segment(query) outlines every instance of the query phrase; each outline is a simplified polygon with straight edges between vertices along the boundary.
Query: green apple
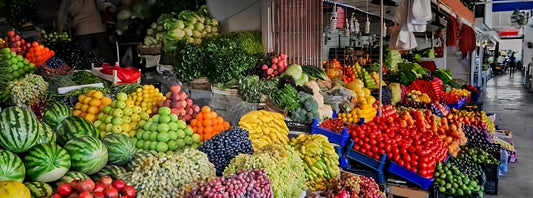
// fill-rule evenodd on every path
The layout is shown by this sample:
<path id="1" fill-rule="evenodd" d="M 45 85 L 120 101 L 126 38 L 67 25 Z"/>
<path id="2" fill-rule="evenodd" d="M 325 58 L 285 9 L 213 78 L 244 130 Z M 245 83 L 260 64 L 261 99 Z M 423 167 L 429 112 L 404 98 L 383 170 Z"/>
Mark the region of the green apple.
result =
<path id="1" fill-rule="evenodd" d="M 112 115 L 115 117 L 123 117 L 123 115 L 124 115 L 122 110 L 120 109 L 114 109 Z"/>
<path id="2" fill-rule="evenodd" d="M 169 148 L 167 144 L 163 142 L 158 142 L 155 150 L 159 152 L 167 152 Z"/>
<path id="3" fill-rule="evenodd" d="M 120 101 L 125 101 L 127 98 L 127 94 L 122 92 L 121 92 L 117 94 L 116 98 Z"/>
<path id="4" fill-rule="evenodd" d="M 142 139 L 145 140 L 150 140 L 150 138 L 151 132 L 149 131 L 144 131 L 142 134 Z"/>
<path id="5" fill-rule="evenodd" d="M 104 119 L 104 122 L 107 123 L 112 123 L 113 118 L 114 117 L 110 115 L 106 115 Z"/>
<path id="6" fill-rule="evenodd" d="M 142 109 L 140 106 L 133 106 L 132 109 L 134 114 L 138 114 L 141 113 Z"/>
<path id="7" fill-rule="evenodd" d="M 99 112 L 97 115 L 97 119 L 99 120 L 103 120 L 104 116 L 106 116 L 104 112 Z"/>
<path id="8" fill-rule="evenodd" d="M 185 144 L 189 146 L 193 144 L 192 138 L 190 136 L 186 136 L 184 140 Z"/>
<path id="9" fill-rule="evenodd" d="M 158 122 L 159 121 L 161 123 L 169 123 L 170 121 L 170 116 L 168 115 L 160 115 L 159 118 Z"/>
<path id="10" fill-rule="evenodd" d="M 111 106 L 113 108 L 117 108 L 117 101 L 115 100 L 116 101 L 112 101 Z"/>
<path id="11" fill-rule="evenodd" d="M 152 142 L 153 141 L 145 140 L 145 142 L 143 148 L 145 150 L 150 150 L 150 146 Z"/>
<path id="12" fill-rule="evenodd" d="M 141 119 L 139 115 L 137 114 L 132 114 L 130 117 L 132 121 L 137 122 L 141 121 Z"/>
<path id="13" fill-rule="evenodd" d="M 180 139 L 184 139 L 186 135 L 184 131 L 180 129 L 178 130 L 177 131 L 177 138 Z"/>
<path id="14" fill-rule="evenodd" d="M 158 134 L 157 139 L 160 142 L 168 142 L 170 139 L 169 133 L 167 132 L 162 132 Z"/>
<path id="15" fill-rule="evenodd" d="M 173 140 L 170 141 L 167 143 L 168 147 L 169 150 L 172 151 L 176 150 L 178 147 L 177 142 L 175 141 L 171 141 Z"/>
<path id="16" fill-rule="evenodd" d="M 163 106 L 164 107 L 160 107 L 158 110 L 158 114 L 161 115 L 169 115 L 171 113 L 171 109 L 169 107 Z"/>
<path id="17" fill-rule="evenodd" d="M 169 127 L 168 124 L 164 123 L 160 123 L 159 122 L 157 131 L 160 132 L 167 132 L 169 131 Z"/>
<path id="18" fill-rule="evenodd" d="M 179 130 L 180 129 L 185 129 L 186 127 L 186 122 L 182 120 L 178 120 L 177 122 Z"/>
<path id="19" fill-rule="evenodd" d="M 102 124 L 103 124 L 101 120 L 96 120 L 93 124 L 95 128 L 97 128 Z"/>
<path id="20" fill-rule="evenodd" d="M 151 123 L 150 130 L 152 132 L 157 132 L 158 130 L 158 124 L 154 123 L 152 125 Z"/>
<path id="21" fill-rule="evenodd" d="M 112 132 L 115 133 L 121 133 L 122 131 L 122 127 L 119 125 L 114 125 L 112 129 Z"/>
<path id="22" fill-rule="evenodd" d="M 144 147 L 145 141 L 141 139 L 138 139 L 136 145 L 137 148 L 139 149 L 143 149 Z"/>
<path id="23" fill-rule="evenodd" d="M 144 126 L 147 122 L 143 120 L 139 120 L 141 121 L 138 121 L 138 125 L 141 127 L 145 127 Z"/>
<path id="24" fill-rule="evenodd" d="M 149 136 L 149 140 L 152 141 L 157 141 L 158 133 L 156 132 L 151 132 Z"/>
<path id="25" fill-rule="evenodd" d="M 128 124 L 132 121 L 130 117 L 126 116 L 124 116 L 123 118 L 122 116 L 123 123 L 124 123 Z"/>
<path id="26" fill-rule="evenodd" d="M 152 124 L 151 122 L 148 122 L 144 124 L 142 128 L 147 131 L 150 131 L 150 128 Z"/>
<path id="27" fill-rule="evenodd" d="M 122 118 L 118 117 L 114 117 L 116 118 L 113 118 L 112 123 L 114 125 L 119 125 L 123 124 L 123 122 Z"/>
<path id="28" fill-rule="evenodd" d="M 114 125 L 111 123 L 110 123 L 106 124 L 106 126 L 105 131 L 110 132 L 112 132 L 112 129 Z"/>
<path id="29" fill-rule="evenodd" d="M 106 129 L 107 124 L 103 123 L 98 127 L 99 132 L 102 133 L 107 130 Z"/>
<path id="30" fill-rule="evenodd" d="M 170 114 L 169 117 L 170 117 L 170 121 L 172 122 L 176 122 L 178 120 L 178 116 L 174 114 Z"/>
<path id="31" fill-rule="evenodd" d="M 199 135 L 195 133 L 195 134 L 192 135 L 192 139 L 194 143 L 200 143 L 201 142 L 201 138 L 200 135 Z"/>
<path id="32" fill-rule="evenodd" d="M 126 107 L 126 103 L 123 101 L 117 101 L 116 105 L 117 107 L 117 108 L 121 109 L 125 109 Z"/>
<path id="33" fill-rule="evenodd" d="M 107 114 L 111 114 L 111 112 L 113 109 L 113 107 L 111 106 L 107 106 L 105 107 L 104 108 L 104 113 Z"/>
<path id="34" fill-rule="evenodd" d="M 136 131 L 135 138 L 140 139 L 142 139 L 142 136 L 145 131 L 143 129 L 139 129 Z"/>
<path id="35" fill-rule="evenodd" d="M 157 141 L 152 141 L 150 144 L 150 150 L 156 150 L 158 143 Z"/>
<path id="36" fill-rule="evenodd" d="M 180 149 L 185 147 L 185 143 L 183 139 L 177 139 L 176 141 L 177 145 L 177 149 Z"/>
<path id="37" fill-rule="evenodd" d="M 168 133 L 169 135 L 169 139 L 172 140 L 176 140 L 178 137 L 177 132 L 173 131 L 169 131 Z"/>
<path id="38" fill-rule="evenodd" d="M 186 127 L 184 131 L 185 131 L 186 136 L 190 136 L 188 137 L 192 136 L 193 132 L 192 128 L 190 127 Z"/>
<path id="39" fill-rule="evenodd" d="M 141 120 L 145 120 L 146 121 L 150 119 L 150 117 L 148 113 L 144 112 L 140 112 L 139 114 L 141 118 Z"/>
<path id="40" fill-rule="evenodd" d="M 179 129 L 177 123 L 175 122 L 170 122 L 169 124 L 168 122 L 169 130 L 170 131 L 177 131 Z"/>
<path id="41" fill-rule="evenodd" d="M 152 120 L 152 122 L 157 123 L 159 123 L 159 120 L 160 116 L 156 114 L 157 115 L 155 115 L 151 118 Z"/>
<path id="42" fill-rule="evenodd" d="M 124 115 L 129 116 L 133 114 L 133 110 L 132 107 L 126 107 L 123 109 Z"/>

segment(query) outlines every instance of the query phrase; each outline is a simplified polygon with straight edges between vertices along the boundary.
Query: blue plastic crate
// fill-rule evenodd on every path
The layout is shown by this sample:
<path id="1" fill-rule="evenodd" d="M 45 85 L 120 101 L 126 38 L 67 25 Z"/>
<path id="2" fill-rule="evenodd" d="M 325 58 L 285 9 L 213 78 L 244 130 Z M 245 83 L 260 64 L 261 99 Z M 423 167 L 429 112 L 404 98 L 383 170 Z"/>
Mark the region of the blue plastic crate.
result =
<path id="1" fill-rule="evenodd" d="M 427 190 L 431 187 L 434 181 L 434 179 L 430 179 L 423 177 L 416 173 L 399 165 L 394 162 L 391 161 L 387 169 L 388 171 L 389 172 L 394 174 L 415 184 L 422 188 L 422 189 Z"/>
<path id="2" fill-rule="evenodd" d="M 447 104 L 447 106 L 451 109 L 455 108 L 456 109 L 462 109 L 460 108 L 466 104 L 466 103 L 465 99 L 466 100 L 464 97 L 462 98 L 458 101 L 452 104 Z"/>
<path id="3" fill-rule="evenodd" d="M 377 171 L 381 171 L 384 169 L 386 160 L 386 155 L 382 155 L 381 159 L 377 160 L 373 158 L 359 152 L 352 149 L 354 144 L 352 139 L 350 140 L 347 148 L 346 155 L 347 158 L 354 160 L 368 167 Z"/>
<path id="4" fill-rule="evenodd" d="M 343 156 L 345 156 L 345 147 L 337 146 L 339 145 L 334 145 L 334 148 L 336 152 L 339 157 L 339 166 L 343 168 L 346 168 L 347 166 L 347 159 Z"/>
<path id="5" fill-rule="evenodd" d="M 317 119 L 314 119 L 311 128 L 311 133 L 314 134 L 320 134 L 325 136 L 328 138 L 329 142 L 337 144 L 341 146 L 341 147 L 345 147 L 347 143 L 347 142 L 350 138 L 347 128 L 342 129 L 342 133 L 338 133 L 334 131 L 320 127 Z"/>
<path id="6" fill-rule="evenodd" d="M 344 169 L 346 169 L 348 165 L 348 159 L 344 157 L 339 157 L 339 166 Z"/>
<path id="7" fill-rule="evenodd" d="M 355 174 L 373 178 L 376 183 L 379 184 L 385 184 L 386 182 L 386 177 L 383 171 L 368 170 L 362 169 L 350 168 L 352 167 L 348 166 L 347 171 Z"/>

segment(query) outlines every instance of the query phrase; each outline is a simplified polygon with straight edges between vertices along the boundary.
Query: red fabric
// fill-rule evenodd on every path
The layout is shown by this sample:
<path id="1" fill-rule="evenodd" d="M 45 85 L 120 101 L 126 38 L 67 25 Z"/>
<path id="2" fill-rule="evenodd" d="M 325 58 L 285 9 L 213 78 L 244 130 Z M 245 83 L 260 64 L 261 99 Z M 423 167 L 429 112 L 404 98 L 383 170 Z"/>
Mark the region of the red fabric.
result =
<path id="1" fill-rule="evenodd" d="M 117 65 L 113 66 L 110 65 L 106 63 L 104 63 L 101 70 L 99 71 L 105 74 L 111 75 L 113 74 L 113 70 L 117 70 L 117 76 L 121 81 L 123 83 L 133 83 L 137 81 L 141 76 L 141 73 L 139 69 L 132 67 L 123 68 Z"/>
<path id="2" fill-rule="evenodd" d="M 476 36 L 474 31 L 470 26 L 464 25 L 463 25 L 460 32 L 459 37 L 459 49 L 463 54 L 463 56 L 467 56 L 469 52 L 471 52 L 475 50 L 476 48 Z"/>
<path id="3" fill-rule="evenodd" d="M 458 27 L 456 19 L 452 16 L 450 16 L 450 17 L 447 24 L 446 41 L 446 46 L 456 46 L 457 44 L 458 31 Z"/>
<path id="4" fill-rule="evenodd" d="M 420 67 L 421 65 L 422 67 L 427 69 L 431 72 L 435 72 L 436 68 L 436 63 L 435 65 L 434 61 L 423 61 L 419 63 Z"/>

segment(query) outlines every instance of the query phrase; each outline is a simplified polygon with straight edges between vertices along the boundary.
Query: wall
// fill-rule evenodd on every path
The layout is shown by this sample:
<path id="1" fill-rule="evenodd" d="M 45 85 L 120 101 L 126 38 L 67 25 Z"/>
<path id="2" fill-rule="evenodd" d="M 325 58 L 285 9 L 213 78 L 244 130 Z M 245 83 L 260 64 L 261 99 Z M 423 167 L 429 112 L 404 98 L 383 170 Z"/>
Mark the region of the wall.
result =
<path id="1" fill-rule="evenodd" d="M 257 3 L 242 12 L 231 17 L 221 22 L 220 21 L 221 27 L 221 32 L 224 33 L 242 31 L 261 31 L 262 26 L 261 25 L 262 16 L 261 7 L 261 3 Z"/>
<path id="2" fill-rule="evenodd" d="M 461 53 L 457 53 L 457 48 L 455 47 L 447 47 L 447 51 L 446 68 L 452 72 L 453 74 L 453 78 L 456 79 L 460 79 L 470 83 L 470 75 L 471 71 L 470 64 L 471 66 L 470 60 L 472 59 L 468 58 L 464 58 L 463 60 Z"/>
<path id="3" fill-rule="evenodd" d="M 522 39 L 503 39 L 501 40 L 500 41 L 500 47 L 499 45 L 500 50 L 510 50 L 518 52 L 522 51 Z"/>
<path id="4" fill-rule="evenodd" d="M 533 48 L 528 48 L 527 44 L 529 43 L 527 42 L 532 42 L 533 44 L 533 27 L 530 26 L 532 25 L 527 25 L 524 30 L 523 49 L 523 65 L 526 66 L 530 63 L 532 62 L 533 54 Z"/>

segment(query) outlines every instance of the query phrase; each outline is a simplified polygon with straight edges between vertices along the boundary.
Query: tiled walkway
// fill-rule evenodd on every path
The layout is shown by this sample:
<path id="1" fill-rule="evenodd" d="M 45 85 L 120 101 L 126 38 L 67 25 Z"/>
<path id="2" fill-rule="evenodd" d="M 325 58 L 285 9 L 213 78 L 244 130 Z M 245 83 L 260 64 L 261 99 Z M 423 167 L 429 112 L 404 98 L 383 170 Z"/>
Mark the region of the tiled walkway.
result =
<path id="1" fill-rule="evenodd" d="M 499 191 L 497 196 L 484 196 L 487 197 L 517 198 L 529 198 L 533 197 L 533 93 L 527 92 L 521 83 L 522 78 L 519 72 L 512 79 L 508 74 L 497 76 L 489 81 L 483 98 L 484 102 L 484 111 L 488 113 L 496 113 L 496 123 L 500 128 L 512 130 L 515 147 L 518 151 L 518 159 L 517 163 L 511 164 L 508 170 L 508 174 L 499 177 Z"/>

